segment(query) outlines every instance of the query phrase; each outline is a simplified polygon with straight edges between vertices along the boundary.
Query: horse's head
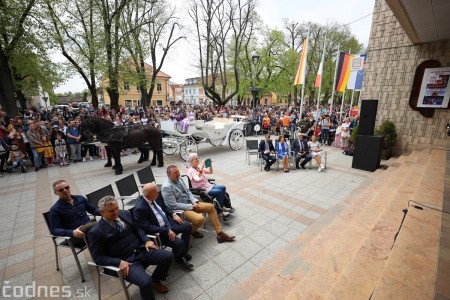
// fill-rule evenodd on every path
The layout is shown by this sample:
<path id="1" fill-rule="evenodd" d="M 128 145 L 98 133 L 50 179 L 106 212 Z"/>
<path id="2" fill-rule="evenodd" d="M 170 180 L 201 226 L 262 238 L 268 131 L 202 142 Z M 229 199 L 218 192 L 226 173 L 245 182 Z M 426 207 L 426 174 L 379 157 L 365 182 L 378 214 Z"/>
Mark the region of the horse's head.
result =
<path id="1" fill-rule="evenodd" d="M 92 118 L 88 117 L 82 120 L 80 128 L 81 135 L 82 135 L 84 139 L 89 140 L 93 139 L 93 136 L 95 132 L 95 127 L 93 123 L 92 124 L 91 119 Z"/>

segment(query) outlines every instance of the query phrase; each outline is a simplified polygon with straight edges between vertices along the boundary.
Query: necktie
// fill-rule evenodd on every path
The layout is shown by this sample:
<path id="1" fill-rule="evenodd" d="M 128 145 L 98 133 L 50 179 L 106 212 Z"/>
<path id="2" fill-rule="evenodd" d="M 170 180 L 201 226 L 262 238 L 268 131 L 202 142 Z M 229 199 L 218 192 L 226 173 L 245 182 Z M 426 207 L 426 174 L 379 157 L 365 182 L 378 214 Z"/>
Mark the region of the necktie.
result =
<path id="1" fill-rule="evenodd" d="M 300 153 L 303 152 L 303 144 L 301 140 L 299 140 L 300 148 Z"/>
<path id="2" fill-rule="evenodd" d="M 171 229 L 171 226 L 169 221 L 166 216 L 164 212 L 162 212 L 162 211 L 155 202 L 152 202 L 152 204 L 154 208 L 163 219 L 167 227 L 167 228 Z"/>
<path id="3" fill-rule="evenodd" d="M 117 230 L 121 233 L 123 232 L 123 228 L 119 221 L 115 220 L 114 222 L 114 226 L 116 230 Z"/>

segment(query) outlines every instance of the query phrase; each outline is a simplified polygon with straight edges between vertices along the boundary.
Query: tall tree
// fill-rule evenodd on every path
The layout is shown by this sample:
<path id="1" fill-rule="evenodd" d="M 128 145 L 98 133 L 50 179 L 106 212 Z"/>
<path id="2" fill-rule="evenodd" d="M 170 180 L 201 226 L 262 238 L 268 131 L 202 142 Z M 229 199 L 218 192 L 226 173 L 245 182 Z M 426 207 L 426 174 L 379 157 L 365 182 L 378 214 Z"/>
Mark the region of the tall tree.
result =
<path id="1" fill-rule="evenodd" d="M 202 85 L 205 91 L 206 96 L 212 100 L 216 105 L 224 105 L 236 95 L 240 88 L 240 82 L 238 62 L 238 58 L 247 40 L 246 37 L 250 29 L 249 24 L 254 16 L 255 4 L 255 0 L 191 0 L 188 13 L 195 25 L 198 48 L 199 65 L 202 81 Z M 234 84 L 230 85 L 229 75 L 234 77 Z"/>
<path id="2" fill-rule="evenodd" d="M 98 28 L 99 26 L 99 12 L 97 8 L 94 4 L 94 0 L 63 0 L 59 1 L 45 0 L 52 25 L 52 32 L 61 52 L 75 70 L 84 80 L 91 95 L 92 103 L 94 107 L 98 107 L 98 103 L 97 86 L 96 82 L 98 77 L 100 52 L 101 53 L 103 49 L 102 45 L 101 32 Z"/>
<path id="3" fill-rule="evenodd" d="M 15 50 L 22 41 L 27 33 L 26 23 L 35 4 L 35 0 L 23 1 L 20 3 L 14 3 L 4 0 L 0 0 L 0 83 L 0 103 L 4 106 L 4 110 L 10 115 L 15 115 L 17 112 L 17 108 L 14 90 L 15 90 L 13 76 L 11 70 L 10 60 Z"/>
<path id="4" fill-rule="evenodd" d="M 156 77 L 162 68 L 168 53 L 178 41 L 185 38 L 181 33 L 182 27 L 175 15 L 175 11 L 168 2 L 164 0 L 149 3 L 136 0 L 126 7 L 122 24 L 123 35 L 125 41 L 124 46 L 129 52 L 134 64 L 132 71 L 136 72 L 137 77 L 138 87 L 141 92 L 141 104 L 144 108 L 150 104 L 156 84 Z M 147 77 L 144 59 L 148 55 L 150 55 L 152 67 L 148 72 L 150 77 L 149 86 L 149 90 L 147 90 Z"/>

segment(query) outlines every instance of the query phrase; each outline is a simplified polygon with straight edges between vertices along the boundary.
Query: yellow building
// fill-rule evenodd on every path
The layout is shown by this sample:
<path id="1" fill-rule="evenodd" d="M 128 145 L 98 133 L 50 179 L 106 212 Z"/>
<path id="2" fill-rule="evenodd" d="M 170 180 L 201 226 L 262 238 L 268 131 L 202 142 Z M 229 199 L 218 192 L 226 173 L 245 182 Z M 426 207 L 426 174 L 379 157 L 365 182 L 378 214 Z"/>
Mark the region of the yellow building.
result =
<path id="1" fill-rule="evenodd" d="M 128 107 L 135 107 L 141 105 L 141 93 L 137 86 L 137 82 L 133 82 L 119 78 L 119 106 Z M 160 71 L 157 75 L 155 88 L 152 96 L 150 105 L 154 106 L 158 105 L 160 106 L 164 106 L 168 105 L 169 97 L 169 80 L 171 77 L 165 73 Z M 110 104 L 110 98 L 106 90 L 109 81 L 107 77 L 103 77 L 100 79 L 104 97 L 104 104 Z M 151 65 L 145 63 L 145 69 L 147 80 L 147 89 L 149 88 L 151 76 L 153 69 Z"/>

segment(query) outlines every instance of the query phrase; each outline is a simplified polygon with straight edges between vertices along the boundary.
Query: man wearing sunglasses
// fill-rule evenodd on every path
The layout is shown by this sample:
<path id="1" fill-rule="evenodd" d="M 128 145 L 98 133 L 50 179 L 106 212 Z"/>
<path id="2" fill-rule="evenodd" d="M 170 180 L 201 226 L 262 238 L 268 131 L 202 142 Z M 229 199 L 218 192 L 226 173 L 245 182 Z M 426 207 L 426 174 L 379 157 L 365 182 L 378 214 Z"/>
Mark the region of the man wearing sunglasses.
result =
<path id="1" fill-rule="evenodd" d="M 49 215 L 51 231 L 52 234 L 58 236 L 66 236 L 73 237 L 74 246 L 80 246 L 84 245 L 84 237 L 87 232 L 95 223 L 93 223 L 87 214 L 87 212 L 96 216 L 100 216 L 99 209 L 93 205 L 84 196 L 78 195 L 72 195 L 71 193 L 69 184 L 64 180 L 57 180 L 52 184 L 54 192 L 59 198 L 55 204 L 51 207 Z"/>

